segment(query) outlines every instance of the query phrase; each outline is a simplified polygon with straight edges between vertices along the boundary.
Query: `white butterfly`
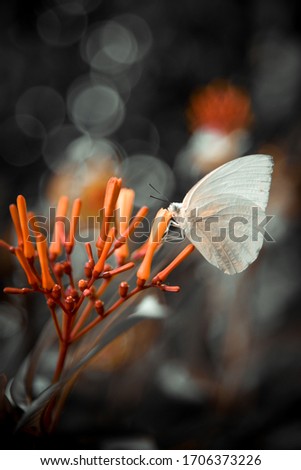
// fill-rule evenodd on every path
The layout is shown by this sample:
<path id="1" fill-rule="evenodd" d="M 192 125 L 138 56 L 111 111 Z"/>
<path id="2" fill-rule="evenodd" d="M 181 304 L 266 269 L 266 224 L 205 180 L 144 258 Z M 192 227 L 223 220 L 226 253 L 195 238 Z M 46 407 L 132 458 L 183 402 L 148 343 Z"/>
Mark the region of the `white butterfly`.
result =
<path id="1" fill-rule="evenodd" d="M 185 197 L 182 203 L 173 203 L 167 208 L 172 214 L 174 223 L 183 231 L 186 236 L 209 262 L 227 274 L 234 274 L 242 271 L 257 258 L 263 243 L 263 233 L 258 229 L 258 225 L 265 217 L 265 210 L 267 205 L 273 167 L 273 158 L 268 155 L 251 155 L 236 159 L 219 167 L 207 175 L 192 187 Z"/>

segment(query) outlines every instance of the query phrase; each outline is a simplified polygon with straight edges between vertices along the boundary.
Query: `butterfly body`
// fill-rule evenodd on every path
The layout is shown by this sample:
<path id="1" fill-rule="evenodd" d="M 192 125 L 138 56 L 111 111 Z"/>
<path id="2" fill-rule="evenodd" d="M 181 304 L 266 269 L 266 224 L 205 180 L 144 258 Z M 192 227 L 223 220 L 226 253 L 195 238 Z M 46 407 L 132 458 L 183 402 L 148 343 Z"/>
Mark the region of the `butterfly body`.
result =
<path id="1" fill-rule="evenodd" d="M 223 165 L 207 175 L 192 187 L 185 197 L 182 203 L 172 203 L 168 208 L 175 222 L 179 226 L 186 236 L 209 262 L 228 274 L 234 274 L 242 271 L 257 258 L 263 242 L 264 234 L 260 227 L 265 217 L 265 211 L 268 200 L 273 166 L 273 158 L 268 155 L 251 155 L 239 158 Z"/>

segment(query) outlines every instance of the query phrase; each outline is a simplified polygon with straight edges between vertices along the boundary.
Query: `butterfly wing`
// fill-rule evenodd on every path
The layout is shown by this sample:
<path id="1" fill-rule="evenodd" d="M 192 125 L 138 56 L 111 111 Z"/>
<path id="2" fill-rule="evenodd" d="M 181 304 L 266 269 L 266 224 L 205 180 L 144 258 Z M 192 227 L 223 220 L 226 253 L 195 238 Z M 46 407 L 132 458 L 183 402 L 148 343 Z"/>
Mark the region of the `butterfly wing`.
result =
<path id="1" fill-rule="evenodd" d="M 207 175 L 192 187 L 183 200 L 183 208 L 187 209 L 201 205 L 204 199 L 217 197 L 223 194 L 231 194 L 239 196 L 252 201 L 263 209 L 265 209 L 267 205 L 273 167 L 273 161 L 272 157 L 268 155 L 259 154 L 257 155 L 251 155 L 239 158 L 225 164 L 219 167 Z"/>
<path id="2" fill-rule="evenodd" d="M 273 161 L 271 157 L 266 155 L 253 155 L 235 160 L 218 168 L 205 177 L 190 190 L 184 199 L 178 221 L 184 230 L 187 237 L 209 262 L 228 274 L 234 274 L 242 271 L 257 258 L 263 242 L 263 233 L 257 229 L 265 216 L 265 208 L 267 204 L 271 180 Z"/>
<path id="3" fill-rule="evenodd" d="M 235 274 L 241 272 L 256 259 L 263 243 L 263 233 L 255 229 L 265 217 L 264 211 L 249 200 L 230 194 L 218 201 L 213 201 L 209 202 L 186 221 L 184 228 L 186 236 L 209 262 L 227 274 Z"/>

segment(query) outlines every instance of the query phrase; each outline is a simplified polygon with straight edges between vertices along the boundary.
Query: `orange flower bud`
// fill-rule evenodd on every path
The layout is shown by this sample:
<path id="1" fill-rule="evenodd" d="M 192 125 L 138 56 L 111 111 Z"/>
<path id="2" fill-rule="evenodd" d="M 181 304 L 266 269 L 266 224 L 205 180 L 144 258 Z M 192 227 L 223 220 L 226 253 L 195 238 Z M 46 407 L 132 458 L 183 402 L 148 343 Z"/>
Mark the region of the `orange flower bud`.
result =
<path id="1" fill-rule="evenodd" d="M 85 242 L 85 247 L 88 255 L 89 263 L 90 267 L 93 268 L 95 264 L 93 256 L 91 244 L 88 241 L 86 244 Z"/>
<path id="2" fill-rule="evenodd" d="M 180 286 L 171 286 L 162 284 L 161 287 L 160 285 L 161 290 L 168 292 L 178 293 L 180 290 Z"/>
<path id="3" fill-rule="evenodd" d="M 134 203 L 135 193 L 132 189 L 122 188 L 120 191 L 118 199 L 116 205 L 116 224 L 118 232 L 121 236 L 125 232 L 128 227 L 130 218 L 132 213 Z M 123 265 L 129 254 L 129 251 L 127 241 L 125 243 L 115 250 L 115 254 L 118 265 Z"/>
<path id="4" fill-rule="evenodd" d="M 84 297 L 88 297 L 92 299 L 95 299 L 95 290 L 93 286 L 91 286 L 91 287 L 84 290 L 83 293 Z"/>
<path id="5" fill-rule="evenodd" d="M 55 284 L 52 289 L 52 295 L 55 299 L 59 299 L 61 296 L 61 286 L 57 284 Z"/>
<path id="6" fill-rule="evenodd" d="M 124 272 L 128 270 L 133 268 L 136 265 L 132 262 L 128 262 L 130 263 L 127 263 L 114 269 L 109 270 L 105 270 L 104 268 L 104 273 L 102 274 L 102 278 L 107 279 Z"/>
<path id="7" fill-rule="evenodd" d="M 35 250 L 29 236 L 28 222 L 26 202 L 24 196 L 20 195 L 17 198 L 17 206 L 18 210 L 21 229 L 23 237 L 23 249 L 25 257 L 29 259 L 33 258 L 35 254 Z"/>
<path id="8" fill-rule="evenodd" d="M 124 281 L 120 283 L 119 288 L 119 293 L 120 297 L 125 298 L 127 295 L 129 287 L 129 284 L 126 282 Z"/>
<path id="9" fill-rule="evenodd" d="M 73 297 L 71 296 L 67 296 L 65 300 L 66 309 L 70 312 L 72 312 L 74 309 L 75 305 L 75 301 Z"/>
<path id="10" fill-rule="evenodd" d="M 87 288 L 88 284 L 87 280 L 82 279 L 78 281 L 78 287 L 82 292 Z"/>
<path id="11" fill-rule="evenodd" d="M 185 259 L 190 255 L 195 248 L 194 245 L 190 244 L 190 245 L 186 246 L 176 257 L 167 267 L 156 275 L 152 280 L 153 284 L 164 282 L 171 272 Z"/>
<path id="12" fill-rule="evenodd" d="M 104 313 L 104 302 L 103 302 L 100 300 L 96 300 L 94 304 L 95 308 L 96 311 L 99 316 L 103 317 Z"/>
<path id="13" fill-rule="evenodd" d="M 45 238 L 41 235 L 40 234 L 37 238 L 37 247 L 40 264 L 41 268 L 42 280 L 42 285 L 44 289 L 50 290 L 54 287 L 54 282 L 50 274 L 49 270 L 49 266 L 47 248 L 47 243 Z"/>
<path id="14" fill-rule="evenodd" d="M 167 209 L 160 209 L 157 214 L 153 222 L 146 253 L 144 258 L 138 270 L 137 274 L 137 278 L 145 281 L 149 278 L 151 270 L 151 266 L 153 257 L 156 250 L 160 244 L 165 233 L 168 228 L 169 223 L 171 219 L 172 215 Z"/>
<path id="15" fill-rule="evenodd" d="M 132 220 L 128 227 L 122 235 L 115 241 L 114 248 L 116 249 L 120 247 L 134 231 L 136 229 L 137 225 L 141 223 L 142 221 L 146 216 L 149 210 L 147 206 L 142 206 L 139 210 L 135 216 Z"/>
<path id="16" fill-rule="evenodd" d="M 98 260 L 95 265 L 93 272 L 93 278 L 97 278 L 103 270 L 107 256 L 108 256 L 109 252 L 115 238 L 116 229 L 113 226 L 110 230 L 105 242 L 100 256 Z"/>
<path id="17" fill-rule="evenodd" d="M 61 278 L 63 276 L 64 272 L 64 267 L 63 263 L 57 262 L 59 263 L 55 263 L 54 268 L 53 267 L 55 275 L 59 278 Z"/>
<path id="18" fill-rule="evenodd" d="M 107 184 L 104 202 L 104 210 L 102 223 L 100 232 L 100 236 L 96 243 L 97 248 L 101 251 L 102 250 L 108 234 L 111 226 L 111 222 L 116 204 L 119 194 L 121 188 L 122 180 L 121 178 L 111 177 Z"/>
<path id="19" fill-rule="evenodd" d="M 38 286 L 39 282 L 36 276 L 33 272 L 29 263 L 23 252 L 20 248 L 16 248 L 15 251 L 16 256 L 25 273 L 27 277 L 28 283 L 33 286 Z"/>
<path id="20" fill-rule="evenodd" d="M 69 200 L 67 196 L 61 196 L 58 202 L 56 212 L 55 223 L 53 233 L 52 241 L 50 244 L 49 251 L 50 259 L 54 259 L 61 254 L 62 248 L 62 241 L 64 241 L 65 231 L 65 227 L 64 222 L 62 219 L 66 217 L 67 212 L 68 208 Z"/>
<path id="21" fill-rule="evenodd" d="M 92 276 L 92 269 L 89 262 L 86 262 L 84 266 L 84 271 L 85 275 L 89 280 Z"/>
<path id="22" fill-rule="evenodd" d="M 82 201 L 79 198 L 75 199 L 72 208 L 71 218 L 70 225 L 70 230 L 67 243 L 66 241 L 65 243 L 66 251 L 70 255 L 72 251 L 74 246 L 75 240 L 75 235 L 80 213 Z"/>
<path id="23" fill-rule="evenodd" d="M 50 309 L 54 311 L 56 307 L 56 303 L 55 302 L 52 298 L 48 298 L 47 303 L 47 304 Z"/>

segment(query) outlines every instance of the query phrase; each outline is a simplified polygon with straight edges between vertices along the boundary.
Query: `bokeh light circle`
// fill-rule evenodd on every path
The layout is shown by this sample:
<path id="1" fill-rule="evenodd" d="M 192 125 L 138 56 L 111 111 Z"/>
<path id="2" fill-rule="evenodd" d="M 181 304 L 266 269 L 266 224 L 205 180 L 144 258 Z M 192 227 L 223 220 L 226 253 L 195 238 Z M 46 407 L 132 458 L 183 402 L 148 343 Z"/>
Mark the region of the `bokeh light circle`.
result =
<path id="1" fill-rule="evenodd" d="M 136 56 L 136 60 L 142 60 L 149 51 L 152 45 L 152 34 L 150 29 L 148 25 L 145 20 L 141 17 L 135 14 L 124 14 L 118 16 L 114 18 L 115 21 L 131 32 L 131 33 L 135 39 L 137 46 Z"/>
<path id="2" fill-rule="evenodd" d="M 93 136 L 101 137 L 108 136 L 118 129 L 124 118 L 125 113 L 124 104 L 117 90 L 107 84 L 93 84 L 86 82 L 72 88 L 69 92 L 67 100 L 68 110 L 70 117 L 77 128 L 84 132 L 86 132 Z"/>
<path id="3" fill-rule="evenodd" d="M 37 30 L 42 40 L 53 46 L 68 46 L 80 40 L 86 29 L 87 23 L 87 18 L 85 12 L 78 10 L 70 12 L 60 7 L 55 7 L 41 13 L 37 21 Z"/>
<path id="4" fill-rule="evenodd" d="M 83 58 L 91 67 L 94 70 L 111 75 L 121 72 L 126 69 L 137 60 L 138 46 L 134 36 L 127 28 L 114 21 L 110 21 L 103 23 L 98 23 L 94 24 L 89 32 L 84 38 L 81 45 L 81 53 Z"/>

